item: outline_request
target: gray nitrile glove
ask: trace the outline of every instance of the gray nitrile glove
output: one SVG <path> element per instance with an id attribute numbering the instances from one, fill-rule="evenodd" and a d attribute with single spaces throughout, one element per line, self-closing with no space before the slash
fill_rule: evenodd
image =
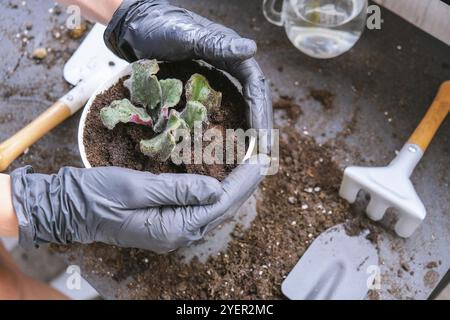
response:
<path id="1" fill-rule="evenodd" d="M 125 0 L 116 12 L 107 28 L 104 38 L 107 45 L 115 54 L 131 62 L 142 58 L 153 58 L 165 61 L 170 61 L 190 59 L 203 59 L 218 68 L 228 72 L 239 80 L 243 87 L 243 93 L 248 105 L 247 113 L 249 125 L 255 129 L 272 129 L 273 118 L 272 107 L 269 89 L 264 76 L 256 61 L 252 58 L 256 52 L 256 45 L 254 41 L 240 37 L 235 31 L 213 22 L 185 9 L 173 6 L 164 0 Z M 263 152 L 268 152 L 270 148 L 270 132 L 268 132 L 267 143 L 263 144 Z"/>
<path id="2" fill-rule="evenodd" d="M 151 250 L 158 253 L 166 253 L 201 239 L 206 232 L 231 210 L 241 205 L 256 188 L 262 178 L 264 163 L 260 165 L 252 164 L 242 165 L 236 170 L 222 183 L 210 177 L 184 174 L 165 174 L 157 175 L 114 167 L 87 169 L 64 168 L 56 175 L 35 174 L 30 167 L 21 168 L 11 174 L 14 206 L 19 223 L 20 244 L 26 248 L 45 243 L 65 244 L 74 242 L 83 243 L 101 242 L 113 245 Z"/>

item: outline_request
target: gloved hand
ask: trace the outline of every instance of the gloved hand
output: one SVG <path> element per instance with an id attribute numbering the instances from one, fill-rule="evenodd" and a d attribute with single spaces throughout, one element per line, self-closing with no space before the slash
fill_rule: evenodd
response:
<path id="1" fill-rule="evenodd" d="M 243 164 L 221 183 L 211 177 L 183 174 L 165 174 L 157 175 L 114 167 L 87 169 L 64 168 L 56 175 L 34 174 L 31 167 L 19 168 L 11 174 L 13 199 L 13 203 L 19 223 L 20 244 L 26 248 L 45 243 L 69 244 L 73 242 L 84 243 L 101 242 L 113 245 L 145 249 L 160 253 L 166 253 L 201 239 L 206 232 L 226 217 L 227 212 L 234 212 L 253 192 L 263 177 L 264 158 L 260 165 L 254 164 Z"/>
<path id="2" fill-rule="evenodd" d="M 257 129 L 272 129 L 273 121 L 272 105 L 268 86 L 264 76 L 256 61 L 252 58 L 256 51 L 256 45 L 254 41 L 242 38 L 234 31 L 200 16 L 187 10 L 173 6 L 164 0 L 125 0 L 116 12 L 107 28 L 104 36 L 107 46 L 117 55 L 131 62 L 142 58 L 153 58 L 165 61 L 170 61 L 190 59 L 203 59 L 218 68 L 228 72 L 240 81 L 248 107 L 247 114 L 250 127 Z M 270 131 L 268 131 L 260 151 L 266 153 L 270 152 L 271 142 Z"/>
<path id="3" fill-rule="evenodd" d="M 244 164 L 235 170 L 221 183 L 211 178 L 192 175 L 156 175 L 115 168 L 78 169 L 64 168 L 56 175 L 33 174 L 30 167 L 19 169 L 12 173 L 13 200 L 20 227 L 20 243 L 25 247 L 50 242 L 64 244 L 74 242 L 89 243 L 97 241 L 120 246 L 146 249 L 161 253 L 169 252 L 199 239 L 209 230 L 220 223 L 244 203 L 262 180 L 267 158 L 262 158 L 261 164 Z M 154 58 L 168 61 L 188 59 L 204 59 L 220 69 L 227 71 L 241 82 L 248 107 L 247 113 L 250 126 L 256 129 L 272 129 L 272 107 L 267 84 L 261 70 L 255 60 L 250 58 L 255 54 L 256 46 L 253 41 L 239 37 L 235 32 L 186 10 L 171 6 L 164 0 L 143 1 L 125 0 L 114 16 L 105 33 L 105 40 L 109 48 L 122 58 L 132 61 L 143 58 Z M 263 153 L 269 151 L 271 142 L 269 137 L 261 144 Z"/>

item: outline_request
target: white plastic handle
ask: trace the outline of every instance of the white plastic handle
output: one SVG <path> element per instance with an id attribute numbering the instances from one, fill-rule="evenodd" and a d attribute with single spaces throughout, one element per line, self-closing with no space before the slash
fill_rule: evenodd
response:
<path id="1" fill-rule="evenodd" d="M 424 155 L 424 151 L 417 145 L 413 144 L 406 144 L 401 150 L 394 160 L 390 164 L 391 167 L 396 167 L 398 172 L 404 174 L 409 178 L 412 174 L 414 170 Z"/>
<path id="2" fill-rule="evenodd" d="M 82 108 L 89 99 L 94 92 L 96 88 L 104 82 L 107 78 L 108 73 L 106 71 L 108 70 L 97 70 L 99 71 L 94 73 L 88 78 L 83 80 L 62 98 L 59 101 L 68 106 L 70 110 L 72 115 Z"/>

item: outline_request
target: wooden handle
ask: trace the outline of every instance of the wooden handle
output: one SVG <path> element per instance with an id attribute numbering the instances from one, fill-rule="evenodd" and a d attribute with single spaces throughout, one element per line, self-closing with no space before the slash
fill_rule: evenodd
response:
<path id="1" fill-rule="evenodd" d="M 32 122 L 9 139 L 0 144 L 0 172 L 6 170 L 10 164 L 28 148 L 50 131 L 65 120 L 71 116 L 71 109 L 65 104 L 58 101 Z"/>
<path id="2" fill-rule="evenodd" d="M 434 136 L 441 125 L 450 111 L 450 81 L 447 81 L 442 84 L 436 97 L 434 101 L 423 119 L 407 143 L 418 145 L 424 152 L 428 148 Z"/>

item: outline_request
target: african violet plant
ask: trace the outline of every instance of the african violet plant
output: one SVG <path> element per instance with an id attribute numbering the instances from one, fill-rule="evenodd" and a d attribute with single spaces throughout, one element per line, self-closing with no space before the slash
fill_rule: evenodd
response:
<path id="1" fill-rule="evenodd" d="M 109 106 L 102 109 L 100 113 L 101 119 L 106 128 L 112 131 L 118 123 L 132 123 L 151 127 L 155 133 L 160 134 L 149 140 L 141 140 L 140 145 L 141 152 L 150 157 L 164 161 L 169 159 L 176 146 L 175 131 L 179 129 L 193 130 L 196 123 L 203 123 L 208 121 L 208 112 L 213 112 L 221 106 L 222 94 L 212 89 L 206 78 L 199 74 L 193 74 L 185 85 L 186 105 L 183 111 L 179 112 L 174 109 L 180 102 L 184 84 L 179 79 L 171 79 L 159 80 L 156 75 L 159 71 L 159 66 L 156 60 L 141 60 L 133 63 L 131 77 L 123 84 L 130 91 L 130 100 L 126 99 L 113 101 Z"/>

